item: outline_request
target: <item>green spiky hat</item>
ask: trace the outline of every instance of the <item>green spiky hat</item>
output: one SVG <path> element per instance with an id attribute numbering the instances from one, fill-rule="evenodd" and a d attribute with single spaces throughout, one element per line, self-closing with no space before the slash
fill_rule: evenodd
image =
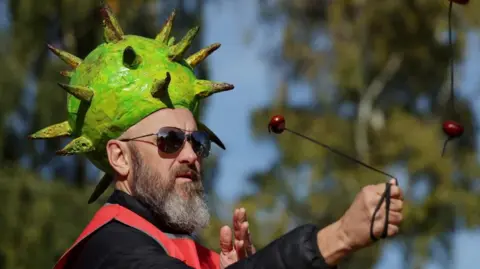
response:
<path id="1" fill-rule="evenodd" d="M 234 85 L 196 79 L 193 68 L 218 48 L 221 44 L 215 43 L 184 59 L 184 55 L 198 32 L 199 26 L 189 30 L 182 40 L 175 44 L 170 34 L 175 16 L 175 9 L 171 14 L 160 31 L 154 39 L 124 34 L 108 5 L 103 4 L 100 10 L 103 20 L 105 42 L 97 47 L 84 60 L 48 45 L 49 49 L 74 70 L 61 72 L 70 79 L 68 84 L 59 84 L 68 94 L 67 102 L 68 120 L 45 128 L 29 136 L 32 139 L 48 139 L 67 136 L 74 139 L 56 154 L 63 156 L 83 153 L 96 167 L 105 172 L 105 176 L 101 179 L 88 203 L 95 201 L 108 187 L 112 181 L 113 170 L 109 164 L 106 151 L 106 143 L 111 139 L 117 138 L 129 128 L 152 113 L 164 108 L 187 108 L 197 119 L 200 100 L 218 92 L 234 89 Z M 214 142 L 224 149 L 223 144 L 214 133 L 199 121 L 199 128 L 208 132 Z"/>

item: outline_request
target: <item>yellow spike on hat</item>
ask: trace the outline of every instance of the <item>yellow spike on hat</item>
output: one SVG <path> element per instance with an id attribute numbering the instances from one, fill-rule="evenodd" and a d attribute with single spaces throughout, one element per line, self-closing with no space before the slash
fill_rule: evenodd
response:
<path id="1" fill-rule="evenodd" d="M 123 31 L 120 26 L 111 9 L 108 5 L 104 4 L 100 9 L 100 13 L 102 18 L 102 22 L 104 29 L 104 37 L 107 43 L 116 42 L 121 40 L 125 37 Z"/>
<path id="2" fill-rule="evenodd" d="M 76 56 L 73 55 L 67 52 L 60 50 L 49 44 L 47 44 L 48 48 L 63 61 L 69 65 L 73 68 L 77 68 L 82 62 L 82 60 Z"/>
<path id="3" fill-rule="evenodd" d="M 222 45 L 218 43 L 214 43 L 214 44 L 202 49 L 194 54 L 188 57 L 186 61 L 192 68 L 196 67 L 196 66 L 207 58 L 207 57 L 221 46 Z"/>
<path id="4" fill-rule="evenodd" d="M 164 44 L 166 44 L 170 41 L 169 39 L 173 24 L 176 14 L 176 10 L 173 10 L 172 12 L 164 24 L 162 28 L 158 34 L 156 35 L 155 40 L 156 40 Z"/>
<path id="5" fill-rule="evenodd" d="M 94 95 L 94 91 L 86 87 L 80 86 L 76 86 L 60 83 L 57 84 L 70 94 L 74 96 L 80 100 L 87 102 L 91 101 Z"/>
<path id="6" fill-rule="evenodd" d="M 195 83 L 195 95 L 199 98 L 205 98 L 210 96 L 213 94 L 234 89 L 234 85 L 226 83 L 215 82 L 207 80 L 197 80 Z"/>
<path id="7" fill-rule="evenodd" d="M 31 139 L 47 139 L 52 138 L 69 136 L 72 134 L 72 130 L 68 122 L 69 121 L 63 121 L 65 122 L 58 123 L 42 129 L 33 134 L 27 136 Z"/>
<path id="8" fill-rule="evenodd" d="M 188 31 L 184 38 L 176 44 L 170 47 L 169 52 L 169 59 L 173 61 L 178 61 L 182 59 L 185 53 L 189 48 L 191 45 L 193 40 L 196 36 L 198 34 L 199 28 L 200 27 L 196 26 Z"/>
<path id="9" fill-rule="evenodd" d="M 77 138 L 76 138 L 69 143 L 62 149 L 56 152 L 57 155 L 62 155 L 62 156 L 78 154 L 87 153 L 92 151 L 96 149 L 95 148 L 93 144 L 88 138 L 81 136 Z"/>

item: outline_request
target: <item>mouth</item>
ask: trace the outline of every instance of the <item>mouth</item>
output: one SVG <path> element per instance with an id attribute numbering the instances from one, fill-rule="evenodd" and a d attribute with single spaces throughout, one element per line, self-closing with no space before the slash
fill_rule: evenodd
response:
<path id="1" fill-rule="evenodd" d="M 185 172 L 177 174 L 176 179 L 178 181 L 181 183 L 188 182 L 192 182 L 193 180 L 193 176 L 192 172 Z"/>

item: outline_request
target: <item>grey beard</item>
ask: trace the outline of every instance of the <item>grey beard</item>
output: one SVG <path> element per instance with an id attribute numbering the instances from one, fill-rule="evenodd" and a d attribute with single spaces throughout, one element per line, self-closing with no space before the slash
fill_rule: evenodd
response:
<path id="1" fill-rule="evenodd" d="M 134 160 L 133 175 L 134 181 L 132 185 L 132 192 L 135 197 L 150 207 L 158 218 L 168 226 L 173 229 L 182 232 L 190 234 L 198 232 L 207 226 L 209 222 L 210 216 L 200 177 L 190 182 L 175 186 L 176 171 L 172 171 L 171 175 L 167 178 L 156 174 L 149 168 L 142 164 L 142 157 L 134 145 L 132 148 Z"/>

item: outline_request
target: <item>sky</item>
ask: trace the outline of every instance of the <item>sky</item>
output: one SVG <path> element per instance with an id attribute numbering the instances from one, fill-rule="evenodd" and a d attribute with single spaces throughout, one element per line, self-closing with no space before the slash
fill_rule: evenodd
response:
<path id="1" fill-rule="evenodd" d="M 275 159 L 277 153 L 274 143 L 267 141 L 255 141 L 251 134 L 250 125 L 250 115 L 253 110 L 269 104 L 279 78 L 269 71 L 269 66 L 266 60 L 265 50 L 268 44 L 279 42 L 279 33 L 258 25 L 256 0 L 232 1 L 207 1 L 205 13 L 206 19 L 201 31 L 205 45 L 218 42 L 223 46 L 208 58 L 210 70 L 210 79 L 231 83 L 235 85 L 234 91 L 217 94 L 209 97 L 209 105 L 206 110 L 204 122 L 220 137 L 227 147 L 227 151 L 214 150 L 220 157 L 217 192 L 224 200 L 232 202 L 246 189 L 245 179 L 253 172 L 267 169 Z M 462 75 L 459 94 L 470 96 L 474 101 L 478 98 L 474 93 L 480 82 L 479 69 L 480 49 L 480 34 L 469 36 L 466 50 L 467 54 L 466 59 L 459 71 Z M 455 238 L 455 248 L 453 264 L 452 268 L 475 268 L 475 255 L 479 252 L 475 242 L 480 242 L 480 230 L 476 232 L 461 232 Z M 384 255 L 375 269 L 402 269 L 401 254 L 395 246 L 386 246 Z M 295 98 L 290 101 L 294 103 L 306 102 L 309 97 L 308 92 L 298 88 L 295 92 Z M 5 14 L 5 2 L 0 0 L 0 23 L 3 27 L 8 23 Z M 248 44 L 245 39 L 245 35 L 253 30 L 253 40 Z M 425 269 L 439 269 L 438 265 L 431 264 Z M 402 186 L 401 171 L 397 171 L 400 180 Z M 265 119 L 266 126 L 269 119 Z M 477 107 L 476 114 L 480 113 Z M 213 6 L 212 2 L 218 3 Z"/>
<path id="2" fill-rule="evenodd" d="M 207 4 L 205 15 L 207 19 L 203 27 L 204 41 L 207 45 L 214 42 L 220 42 L 223 46 L 208 58 L 210 70 L 210 79 L 229 82 L 235 85 L 235 89 L 231 92 L 221 93 L 210 97 L 209 105 L 205 113 L 205 121 L 225 143 L 227 150 L 222 152 L 218 151 L 220 162 L 217 192 L 224 199 L 232 201 L 242 192 L 246 190 L 245 179 L 253 172 L 266 169 L 275 160 L 276 150 L 273 143 L 255 141 L 251 135 L 250 124 L 250 113 L 255 109 L 270 104 L 272 94 L 275 89 L 277 78 L 270 72 L 264 51 L 268 43 L 278 42 L 280 36 L 270 29 L 265 29 L 256 24 L 258 11 L 255 0 L 246 0 L 241 3 L 237 1 L 223 1 L 220 5 Z M 478 33 L 469 35 L 466 52 L 465 62 L 457 68 L 462 75 L 458 93 L 474 99 L 478 98 L 474 92 L 480 83 L 479 71 L 480 47 L 480 39 Z M 451 268 L 475 268 L 475 255 L 478 255 L 478 242 L 480 242 L 480 229 L 476 232 L 461 232 L 455 238 L 455 250 Z M 402 257 L 395 246 L 388 246 L 376 269 L 388 268 L 393 269 L 402 269 Z M 296 94 L 294 102 L 304 102 L 309 97 L 300 90 L 295 89 Z M 254 37 L 253 42 L 246 44 L 244 35 L 254 29 Z M 436 269 L 441 268 L 436 264 L 432 263 L 425 269 Z M 266 127 L 269 119 L 265 119 Z M 480 113 L 477 107 L 476 114 Z"/>

